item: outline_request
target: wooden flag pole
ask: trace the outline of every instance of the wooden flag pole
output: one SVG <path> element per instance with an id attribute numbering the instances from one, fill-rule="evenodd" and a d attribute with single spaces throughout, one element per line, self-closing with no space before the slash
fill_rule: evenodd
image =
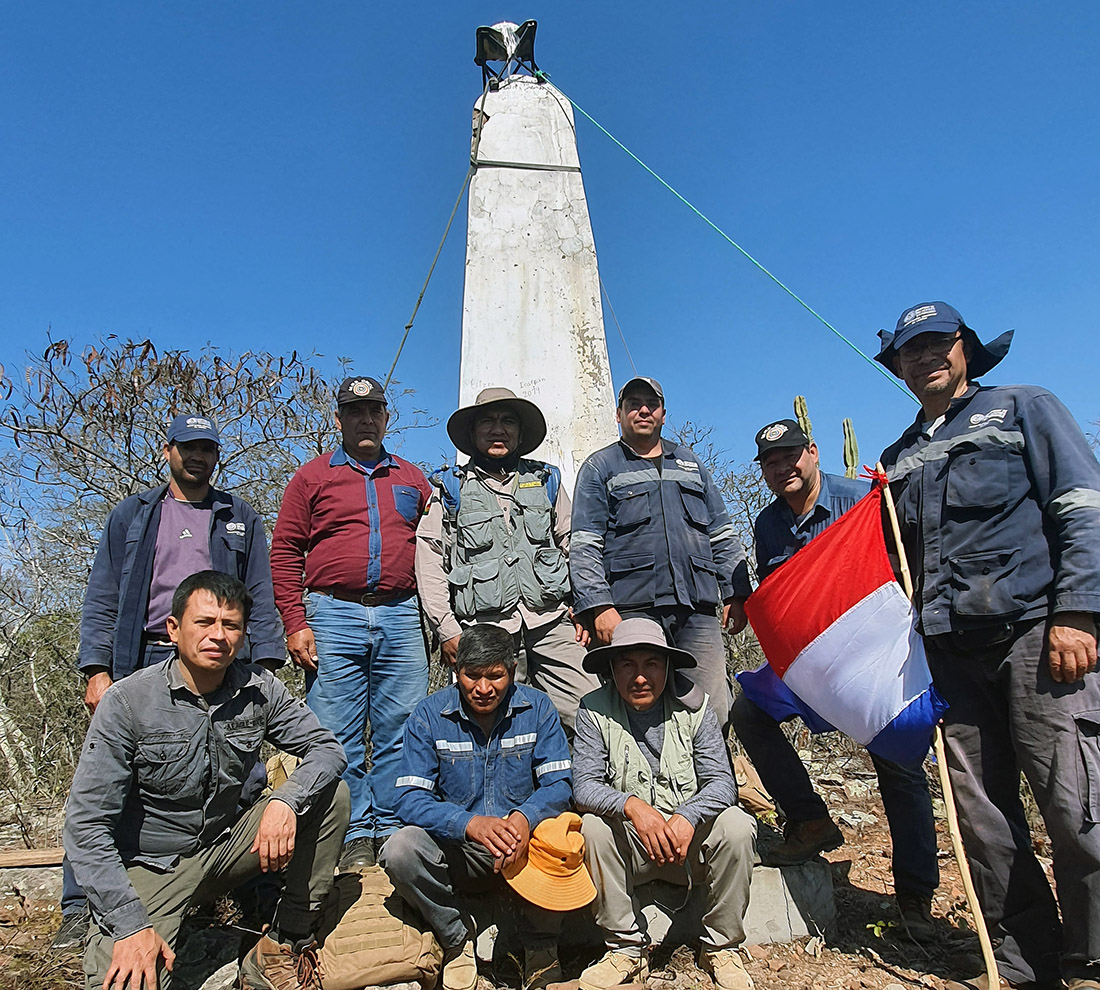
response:
<path id="1" fill-rule="evenodd" d="M 937 724 L 934 731 L 934 747 L 939 777 L 943 794 L 953 852 L 959 868 L 968 905 L 973 917 L 987 975 L 989 990 L 996 990 L 999 986 L 999 976 L 991 942 L 974 886 L 961 835 L 953 790 L 949 778 L 942 726 Z M 883 485 L 884 498 L 898 555 L 903 586 L 906 596 L 913 601 L 913 584 L 902 540 L 895 505 L 888 485 Z M 875 467 L 880 475 L 886 474 L 880 461 Z"/>

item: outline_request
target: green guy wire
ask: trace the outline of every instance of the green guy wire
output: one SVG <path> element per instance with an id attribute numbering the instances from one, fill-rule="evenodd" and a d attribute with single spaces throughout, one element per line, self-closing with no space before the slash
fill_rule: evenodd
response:
<path id="1" fill-rule="evenodd" d="M 911 400 L 917 401 L 897 379 L 865 353 L 846 336 L 823 317 L 782 281 L 762 264 L 661 176 L 628 148 L 571 98 L 555 85 L 556 89 L 570 102 L 574 109 L 587 119 L 608 138 L 724 239 L 748 260 L 872 367 L 881 374 Z M 537 70 L 536 75 L 547 82 L 551 81 L 550 76 L 541 70 Z"/>

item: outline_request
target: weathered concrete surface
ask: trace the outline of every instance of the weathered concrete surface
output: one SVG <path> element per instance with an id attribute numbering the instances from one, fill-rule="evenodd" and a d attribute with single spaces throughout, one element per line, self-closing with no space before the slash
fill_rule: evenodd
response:
<path id="1" fill-rule="evenodd" d="M 594 241 L 581 172 L 483 165 L 470 184 L 460 372 L 460 405 L 469 405 L 484 386 L 506 386 L 539 405 L 549 425 L 545 443 L 532 455 L 560 466 L 569 492 L 581 462 L 594 450 L 615 440 L 614 401 L 604 329 Z M 512 76 L 485 98 L 485 119 L 478 150 L 478 161 L 579 168 L 571 104 L 551 85 L 526 76 Z M 477 128 L 479 98 L 473 117 Z"/>
<path id="2" fill-rule="evenodd" d="M 60 901 L 62 878 L 61 867 L 41 867 L 39 868 L 22 868 L 0 869 L 0 901 L 4 902 L 13 899 L 29 902 L 39 902 L 49 905 L 58 905 Z"/>

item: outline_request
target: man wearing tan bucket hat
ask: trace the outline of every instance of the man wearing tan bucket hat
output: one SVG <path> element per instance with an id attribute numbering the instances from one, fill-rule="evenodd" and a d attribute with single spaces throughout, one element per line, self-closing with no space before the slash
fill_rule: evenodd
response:
<path id="1" fill-rule="evenodd" d="M 590 651 L 584 667 L 606 679 L 604 686 L 584 698 L 577 716 L 574 756 L 574 802 L 582 813 L 587 865 L 596 883 L 595 921 L 603 929 L 608 952 L 580 975 L 581 990 L 601 990 L 627 982 L 645 983 L 648 976 L 646 923 L 634 897 L 635 887 L 653 879 L 704 886 L 706 896 L 699 963 L 721 990 L 751 990 L 753 983 L 741 964 L 738 948 L 745 938 L 744 924 L 754 859 L 756 820 L 737 807 L 737 789 L 715 713 L 700 688 L 680 672 L 697 664 L 693 654 L 668 646 L 661 625 L 651 618 L 631 616 L 615 626 L 610 644 Z"/>
<path id="2" fill-rule="evenodd" d="M 430 480 L 435 490 L 417 532 L 416 571 L 424 611 L 440 640 L 444 659 L 453 664 L 463 628 L 479 622 L 494 622 L 512 633 L 519 664 L 517 680 L 547 692 L 570 734 L 579 699 L 599 683 L 581 669 L 585 650 L 577 641 L 569 617 L 570 591 L 567 558 L 570 534 L 571 503 L 557 467 L 525 457 L 544 441 L 546 421 L 536 405 L 505 388 L 487 388 L 480 392 L 472 405 L 458 409 L 447 422 L 448 433 L 457 450 L 471 458 L 464 466 L 438 470 Z"/>

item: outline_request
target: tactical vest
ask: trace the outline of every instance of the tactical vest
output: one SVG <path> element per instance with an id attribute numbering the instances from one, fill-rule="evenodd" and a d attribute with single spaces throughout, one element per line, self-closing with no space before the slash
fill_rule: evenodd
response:
<path id="1" fill-rule="evenodd" d="M 512 501 L 507 519 L 495 493 L 480 480 L 472 469 L 461 473 L 457 506 L 444 497 L 445 525 L 449 531 L 448 577 L 453 611 L 459 620 L 472 620 L 484 614 L 510 614 L 520 602 L 535 612 L 559 606 L 569 595 L 568 566 L 564 555 L 553 542 L 552 508 L 546 488 L 551 469 L 534 461 L 521 460 L 508 493 Z"/>
<path id="2" fill-rule="evenodd" d="M 654 777 L 650 765 L 630 730 L 626 706 L 613 681 L 585 697 L 584 704 L 593 716 L 608 752 L 607 784 L 624 793 L 634 795 L 665 814 L 671 814 L 698 791 L 694 760 L 694 738 L 706 711 L 706 699 L 697 711 L 691 711 L 673 697 L 667 689 L 663 696 L 664 716 L 664 734 L 658 774 Z"/>

